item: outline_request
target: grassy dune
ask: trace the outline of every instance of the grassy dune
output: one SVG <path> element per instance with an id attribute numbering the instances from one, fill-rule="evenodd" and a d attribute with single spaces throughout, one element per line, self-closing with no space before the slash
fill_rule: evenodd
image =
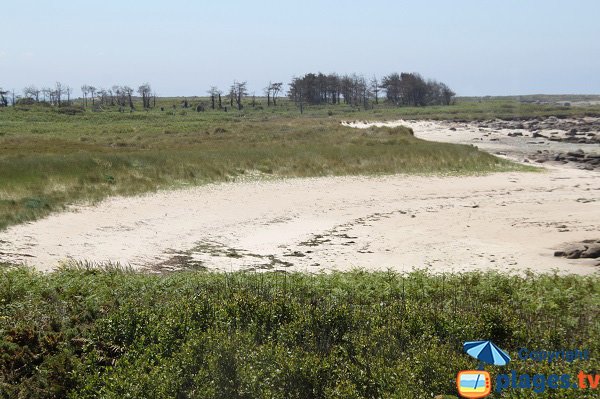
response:
<path id="1" fill-rule="evenodd" d="M 428 142 L 416 139 L 404 128 L 361 131 L 341 126 L 339 116 L 328 116 L 326 107 L 309 109 L 302 117 L 292 116 L 293 106 L 289 103 L 276 109 L 249 109 L 243 112 L 197 112 L 186 110 L 120 113 L 115 110 L 67 115 L 48 108 L 34 107 L 0 110 L 0 228 L 41 217 L 70 203 L 81 201 L 98 201 L 110 195 L 130 195 L 163 188 L 247 178 L 256 178 L 405 173 L 481 173 L 516 169 L 520 167 L 478 151 L 474 147 Z M 339 106 L 339 113 L 351 109 Z"/>
<path id="2" fill-rule="evenodd" d="M 461 351 L 463 340 L 491 339 L 514 357 L 509 368 L 521 373 L 576 373 L 598 371 L 600 282 L 594 277 L 544 275 L 521 277 L 489 273 L 430 275 L 423 271 L 409 274 L 349 272 L 321 275 L 177 273 L 170 275 L 146 275 L 109 268 L 105 270 L 67 269 L 50 274 L 40 274 L 24 269 L 0 269 L 0 397 L 142 398 L 428 398 L 440 394 L 456 395 L 454 381 L 458 370 L 475 368 L 477 362 Z M 590 349 L 592 361 L 542 363 L 519 360 L 516 353 L 521 346 L 533 349 Z M 592 398 L 597 392 L 589 390 L 549 391 L 540 396 L 529 390 L 508 390 L 501 397 L 533 398 L 537 397 Z M 488 367 L 493 376 L 508 368 Z"/>

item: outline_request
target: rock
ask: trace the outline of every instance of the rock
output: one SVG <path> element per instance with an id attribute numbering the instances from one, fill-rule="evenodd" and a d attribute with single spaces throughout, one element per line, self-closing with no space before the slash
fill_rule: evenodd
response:
<path id="1" fill-rule="evenodd" d="M 593 258 L 600 258 L 600 240 L 585 240 L 581 242 L 569 244 L 562 249 L 554 251 L 554 256 L 559 257 L 565 257 L 568 259 Z"/>
<path id="2" fill-rule="evenodd" d="M 581 253 L 581 257 L 584 258 L 596 258 L 600 257 L 600 244 L 591 244 L 586 250 Z"/>
<path id="3" fill-rule="evenodd" d="M 586 155 L 585 154 L 583 150 L 579 149 L 575 151 L 568 151 L 566 155 L 571 157 L 582 158 Z"/>
<path id="4" fill-rule="evenodd" d="M 455 131 L 456 131 L 456 128 L 454 127 L 452 127 L 448 130 Z"/>
<path id="5" fill-rule="evenodd" d="M 576 248 L 578 249 L 572 249 L 566 252 L 566 258 L 569 259 L 579 259 L 583 250 L 580 248 Z"/>
<path id="6" fill-rule="evenodd" d="M 284 254 L 284 256 L 303 257 L 307 256 L 303 253 L 299 251 L 293 251 L 293 252 L 288 254 Z"/>

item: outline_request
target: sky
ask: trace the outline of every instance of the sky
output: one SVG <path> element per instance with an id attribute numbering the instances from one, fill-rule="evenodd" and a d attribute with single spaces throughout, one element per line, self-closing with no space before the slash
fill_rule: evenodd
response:
<path id="1" fill-rule="evenodd" d="M 19 91 L 27 85 L 52 86 L 57 80 L 74 88 L 77 96 L 83 83 L 108 88 L 115 84 L 125 84 L 134 87 L 148 81 L 159 96 L 204 95 L 212 85 L 227 89 L 234 80 L 247 81 L 250 92 L 260 95 L 269 81 L 289 82 L 292 77 L 311 72 L 355 73 L 379 77 L 394 72 L 415 72 L 446 83 L 462 96 L 537 94 L 600 94 L 600 0 L 545 1 L 483 0 L 422 1 L 254 0 L 201 1 L 181 0 L 24 1 L 0 0 L 3 32 L 0 38 L 0 87 Z"/>

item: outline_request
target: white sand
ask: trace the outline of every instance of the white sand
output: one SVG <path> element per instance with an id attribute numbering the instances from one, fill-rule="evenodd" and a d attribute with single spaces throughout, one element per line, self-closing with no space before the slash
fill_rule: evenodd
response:
<path id="1" fill-rule="evenodd" d="M 42 270 L 51 270 L 64 260 L 85 260 L 93 262 L 117 262 L 139 268 L 159 265 L 165 269 L 178 255 L 214 270 L 261 269 L 270 268 L 314 271 L 354 268 L 408 270 L 427 267 L 435 271 L 463 271 L 480 269 L 548 271 L 555 268 L 563 272 L 590 274 L 599 269 L 593 260 L 570 260 L 553 257 L 553 251 L 563 243 L 598 237 L 600 229 L 600 177 L 597 172 L 551 167 L 546 173 L 508 173 L 468 177 L 420 177 L 416 176 L 360 177 L 335 177 L 218 184 L 128 198 L 111 198 L 94 207 L 81 207 L 34 222 L 12 227 L 0 234 L 0 261 L 23 262 Z M 440 131 L 413 123 L 417 136 L 442 139 Z"/>

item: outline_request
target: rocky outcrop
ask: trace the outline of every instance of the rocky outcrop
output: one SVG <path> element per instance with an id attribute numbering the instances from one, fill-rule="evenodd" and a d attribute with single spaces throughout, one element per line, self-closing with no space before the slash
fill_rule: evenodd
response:
<path id="1" fill-rule="evenodd" d="M 600 154 L 586 153 L 581 149 L 577 150 L 564 153 L 554 153 L 547 150 L 539 150 L 535 153 L 530 155 L 528 158 L 530 162 L 532 161 L 537 163 L 556 162 L 563 164 L 571 163 L 578 168 L 589 170 L 600 170 Z"/>
<path id="2" fill-rule="evenodd" d="M 565 244 L 562 248 L 554 252 L 554 256 L 559 257 L 565 257 L 568 259 L 574 259 L 587 258 L 600 259 L 600 240 L 595 240 L 585 240 L 581 242 Z"/>
<path id="3" fill-rule="evenodd" d="M 476 122 L 475 126 L 481 129 L 504 130 L 518 130 L 531 132 L 532 137 L 546 138 L 547 140 L 584 144 L 600 144 L 600 118 L 593 117 L 575 118 L 564 118 L 562 119 L 552 116 L 545 118 L 534 118 L 523 120 L 491 120 Z M 512 132 L 507 135 L 513 137 L 522 136 L 524 132 Z M 546 134 L 545 132 L 554 132 L 550 135 Z"/>

